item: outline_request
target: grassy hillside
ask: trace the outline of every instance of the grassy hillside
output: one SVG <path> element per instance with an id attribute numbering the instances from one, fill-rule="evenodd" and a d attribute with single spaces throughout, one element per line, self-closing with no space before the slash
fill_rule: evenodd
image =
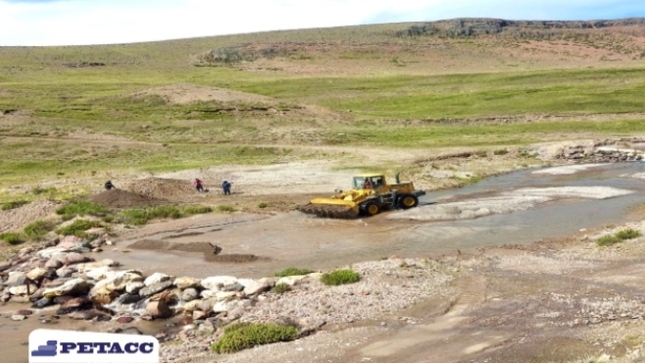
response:
<path id="1" fill-rule="evenodd" d="M 36 179 L 72 173 L 82 175 L 108 170 L 176 170 L 230 162 L 261 163 L 318 156 L 295 145 L 362 145 L 384 147 L 425 147 L 507 145 L 588 136 L 632 135 L 645 132 L 642 99 L 645 89 L 645 25 L 638 19 L 604 23 L 564 22 L 517 22 L 465 19 L 423 24 L 394 24 L 276 32 L 121 45 L 58 47 L 0 47 L 0 159 L 0 184 L 12 184 L 27 177 Z"/>

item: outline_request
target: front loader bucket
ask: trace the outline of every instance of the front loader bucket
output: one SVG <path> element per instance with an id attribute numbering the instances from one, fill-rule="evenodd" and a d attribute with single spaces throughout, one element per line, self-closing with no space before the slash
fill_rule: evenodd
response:
<path id="1" fill-rule="evenodd" d="M 299 208 L 300 211 L 304 213 L 318 215 L 316 216 L 327 218 L 338 218 L 347 219 L 356 218 L 359 214 L 359 208 L 357 204 L 353 202 L 336 199 L 330 199 L 318 198 L 311 201 L 310 203 Z"/>

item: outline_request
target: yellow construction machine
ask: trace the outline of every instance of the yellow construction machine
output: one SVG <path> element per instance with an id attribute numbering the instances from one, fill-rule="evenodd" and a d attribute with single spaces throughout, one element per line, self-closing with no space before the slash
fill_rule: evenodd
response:
<path id="1" fill-rule="evenodd" d="M 309 204 L 303 206 L 298 209 L 306 214 L 314 214 L 320 217 L 339 218 L 355 218 L 359 216 L 373 216 L 385 209 L 408 209 L 418 206 L 419 202 L 418 197 L 427 194 L 422 190 L 416 190 L 412 182 L 400 183 L 398 173 L 396 177 L 396 184 L 387 184 L 385 176 L 378 174 L 362 174 L 354 177 L 352 190 L 340 191 L 335 195 L 328 198 L 318 198 L 311 200 Z"/>

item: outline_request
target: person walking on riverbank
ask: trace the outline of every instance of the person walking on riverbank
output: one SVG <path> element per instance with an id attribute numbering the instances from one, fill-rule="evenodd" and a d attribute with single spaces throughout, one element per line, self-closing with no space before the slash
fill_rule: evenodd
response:
<path id="1" fill-rule="evenodd" d="M 224 180 L 222 184 L 222 187 L 224 195 L 230 195 L 231 193 L 230 188 L 231 190 L 231 183 L 226 180 Z"/>
<path id="2" fill-rule="evenodd" d="M 194 182 L 195 187 L 197 192 L 204 192 L 203 183 L 200 179 L 196 178 Z"/>

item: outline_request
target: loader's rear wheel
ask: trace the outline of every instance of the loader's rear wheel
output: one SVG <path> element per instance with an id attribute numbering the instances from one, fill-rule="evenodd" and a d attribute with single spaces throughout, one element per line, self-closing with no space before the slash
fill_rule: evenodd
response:
<path id="1" fill-rule="evenodd" d="M 418 206 L 419 202 L 417 197 L 415 195 L 407 194 L 406 195 L 402 195 L 399 199 L 399 203 L 398 204 L 400 208 L 405 209 L 409 209 Z"/>
<path id="2" fill-rule="evenodd" d="M 380 208 L 378 204 L 375 202 L 369 202 L 371 203 L 367 203 L 364 208 L 364 211 L 367 216 L 373 216 L 379 213 L 380 212 Z"/>

